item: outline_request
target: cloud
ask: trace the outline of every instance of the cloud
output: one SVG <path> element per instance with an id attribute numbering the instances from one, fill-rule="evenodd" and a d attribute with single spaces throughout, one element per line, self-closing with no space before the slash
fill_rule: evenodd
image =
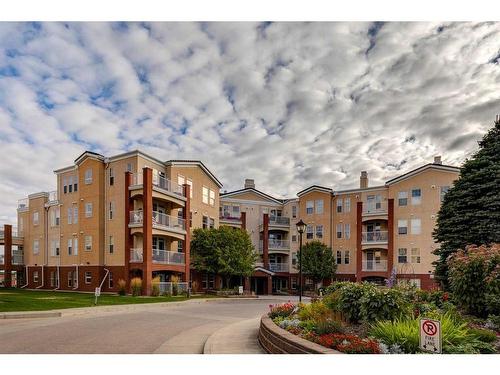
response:
<path id="1" fill-rule="evenodd" d="M 313 183 L 339 189 L 356 187 L 361 169 L 369 171 L 371 186 L 430 161 L 439 153 L 446 164 L 459 164 L 477 148 L 477 142 L 489 127 L 500 108 L 500 66 L 500 23 L 158 23 L 1 23 L 0 28 L 0 170 L 2 174 L 0 213 L 3 221 L 15 221 L 15 201 L 33 192 L 54 189 L 56 180 L 51 170 L 71 164 L 80 153 L 88 149 L 109 155 L 138 148 L 161 159 L 192 158 L 203 160 L 229 190 L 241 188 L 244 178 L 254 178 L 258 189 L 282 197 L 290 197 Z"/>

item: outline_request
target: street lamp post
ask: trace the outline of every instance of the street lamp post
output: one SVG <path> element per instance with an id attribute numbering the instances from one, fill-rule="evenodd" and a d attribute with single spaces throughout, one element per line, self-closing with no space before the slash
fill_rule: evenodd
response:
<path id="1" fill-rule="evenodd" d="M 296 224 L 297 230 L 299 234 L 299 303 L 301 303 L 302 299 L 303 288 L 302 275 L 302 235 L 305 230 L 306 224 L 300 218 L 300 221 Z"/>

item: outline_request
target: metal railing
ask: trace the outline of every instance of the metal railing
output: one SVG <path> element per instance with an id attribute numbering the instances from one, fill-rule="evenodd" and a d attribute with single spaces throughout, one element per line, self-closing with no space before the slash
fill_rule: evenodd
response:
<path id="1" fill-rule="evenodd" d="M 18 209 L 27 208 L 29 207 L 29 200 L 28 198 L 24 198 L 19 200 L 18 199 L 18 203 L 17 207 Z"/>
<path id="2" fill-rule="evenodd" d="M 164 294 L 175 295 L 184 293 L 188 291 L 189 286 L 187 282 L 179 282 L 175 283 L 169 282 L 159 282 L 159 288 L 160 294 Z"/>
<path id="3" fill-rule="evenodd" d="M 269 224 L 272 225 L 290 225 L 290 218 L 281 216 L 269 216 Z"/>
<path id="4" fill-rule="evenodd" d="M 18 251 L 14 250 L 12 252 L 12 264 L 16 265 L 20 265 L 24 264 L 24 256 L 23 251 L 17 250 Z"/>
<path id="5" fill-rule="evenodd" d="M 373 232 L 362 232 L 362 242 L 364 243 L 368 243 L 387 242 L 388 240 L 388 232 L 386 231 L 375 231 Z"/>
<path id="6" fill-rule="evenodd" d="M 366 214 L 372 214 L 387 213 L 387 202 L 383 201 L 385 202 L 363 202 L 363 213 Z"/>
<path id="7" fill-rule="evenodd" d="M 228 213 L 224 213 L 221 215 L 219 215 L 219 219 L 221 220 L 232 221 L 241 221 L 241 214 L 238 216 L 234 216 Z"/>
<path id="8" fill-rule="evenodd" d="M 143 211 L 141 210 L 138 210 L 134 211 L 130 211 L 129 223 L 132 224 L 142 224 L 143 222 Z"/>
<path id="9" fill-rule="evenodd" d="M 169 215 L 155 211 L 153 211 L 153 222 L 152 222 L 154 227 L 165 227 L 179 230 L 185 230 L 185 220 L 176 216 Z"/>
<path id="10" fill-rule="evenodd" d="M 160 189 L 174 193 L 179 195 L 184 196 L 183 187 L 180 185 L 163 176 L 152 174 L 152 185 Z M 133 175 L 133 185 L 143 185 L 143 174 L 139 172 Z"/>
<path id="11" fill-rule="evenodd" d="M 3 265 L 4 263 L 4 254 L 0 254 L 0 265 Z"/>
<path id="12" fill-rule="evenodd" d="M 133 263 L 142 263 L 143 261 L 143 249 L 141 248 L 134 248 L 130 249 L 130 262 Z"/>
<path id="13" fill-rule="evenodd" d="M 289 268 L 289 264 L 287 263 L 270 263 L 269 266 L 270 271 L 277 272 L 288 272 Z"/>
<path id="14" fill-rule="evenodd" d="M 157 249 L 153 248 L 152 251 L 152 259 L 153 263 L 169 264 L 173 264 L 184 265 L 185 263 L 185 254 L 180 252 L 176 252 Z"/>
<path id="15" fill-rule="evenodd" d="M 387 260 L 362 260 L 362 271 L 387 271 Z"/>
<path id="16" fill-rule="evenodd" d="M 54 191 L 50 191 L 49 193 L 48 202 L 53 202 L 58 201 L 57 191 L 56 190 Z"/>
<path id="17" fill-rule="evenodd" d="M 12 227 L 11 232 L 12 237 L 18 237 L 19 235 L 19 233 L 17 227 Z M 0 237 L 5 237 L 5 232 L 2 225 L 0 232 Z"/>
<path id="18" fill-rule="evenodd" d="M 268 249 L 271 250 L 286 250 L 286 251 L 290 250 L 290 242 L 289 240 L 285 240 L 269 239 L 268 244 Z M 262 252 L 263 250 L 263 240 L 260 240 L 259 245 L 259 251 Z"/>

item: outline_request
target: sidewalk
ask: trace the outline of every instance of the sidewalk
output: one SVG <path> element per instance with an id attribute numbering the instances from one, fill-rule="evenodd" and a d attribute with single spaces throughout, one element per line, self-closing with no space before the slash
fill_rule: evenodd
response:
<path id="1" fill-rule="evenodd" d="M 228 325 L 218 330 L 209 337 L 205 343 L 204 347 L 203 354 L 265 354 L 258 341 L 258 333 L 260 321 L 260 315 L 259 317 L 246 320 Z"/>

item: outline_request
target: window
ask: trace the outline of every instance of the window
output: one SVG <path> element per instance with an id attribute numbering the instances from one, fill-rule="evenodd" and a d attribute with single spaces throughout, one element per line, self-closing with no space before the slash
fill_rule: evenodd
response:
<path id="1" fill-rule="evenodd" d="M 291 288 L 294 290 L 298 289 L 297 288 L 297 277 L 292 277 L 291 280 Z"/>
<path id="2" fill-rule="evenodd" d="M 59 240 L 52 240 L 51 243 L 51 256 L 57 256 L 61 255 L 58 253 L 60 252 L 59 247 Z"/>
<path id="3" fill-rule="evenodd" d="M 112 168 L 109 168 L 109 185 L 112 186 L 114 185 L 114 173 Z"/>
<path id="4" fill-rule="evenodd" d="M 113 218 L 114 208 L 115 204 L 114 201 L 110 201 L 109 204 L 109 215 L 108 213 L 109 220 L 112 220 Z"/>
<path id="5" fill-rule="evenodd" d="M 78 238 L 75 238 L 73 239 L 74 255 L 78 255 Z"/>
<path id="6" fill-rule="evenodd" d="M 85 284 L 91 284 L 92 280 L 92 273 L 90 271 L 86 271 L 85 274 Z"/>
<path id="7" fill-rule="evenodd" d="M 179 252 L 183 252 L 183 242 L 182 240 L 178 240 L 177 243 L 177 251 Z"/>
<path id="8" fill-rule="evenodd" d="M 292 254 L 292 264 L 293 266 L 297 265 L 298 260 L 297 255 L 297 253 L 295 252 L 293 253 Z"/>
<path id="9" fill-rule="evenodd" d="M 73 186 L 74 188 L 74 192 L 77 192 L 78 190 L 78 179 L 75 175 Z"/>
<path id="10" fill-rule="evenodd" d="M 420 255 L 420 249 L 418 248 L 412 248 L 411 251 L 411 263 L 420 263 L 421 260 Z"/>
<path id="11" fill-rule="evenodd" d="M 398 193 L 398 205 L 401 206 L 407 206 L 408 196 L 408 192 L 406 191 L 402 191 Z"/>
<path id="12" fill-rule="evenodd" d="M 349 264 L 350 262 L 350 252 L 349 250 L 345 250 L 344 253 L 344 264 Z"/>
<path id="13" fill-rule="evenodd" d="M 306 214 L 311 215 L 309 214 L 313 214 L 314 206 L 314 201 L 307 201 L 306 204 Z"/>
<path id="14" fill-rule="evenodd" d="M 410 284 L 414 286 L 418 289 L 422 288 L 421 287 L 421 280 L 419 279 L 410 279 Z"/>
<path id="15" fill-rule="evenodd" d="M 209 221 L 209 228 L 215 228 L 215 222 L 214 218 L 210 218 Z"/>
<path id="16" fill-rule="evenodd" d="M 192 180 L 188 178 L 187 180 L 186 178 L 186 184 L 189 185 L 190 189 L 190 198 L 193 198 L 193 184 Z"/>
<path id="17" fill-rule="evenodd" d="M 68 239 L 67 246 L 68 251 L 68 255 L 73 255 L 72 246 L 73 242 L 72 239 Z"/>
<path id="18" fill-rule="evenodd" d="M 210 199 L 209 204 L 212 206 L 216 205 L 215 204 L 215 191 L 209 190 L 210 195 Z"/>
<path id="19" fill-rule="evenodd" d="M 407 224 L 408 226 L 408 224 L 406 219 L 402 219 L 398 220 L 398 234 L 402 235 L 406 235 L 408 232 Z"/>
<path id="20" fill-rule="evenodd" d="M 411 219 L 411 234 L 421 234 L 421 219 Z"/>
<path id="21" fill-rule="evenodd" d="M 449 190 L 451 188 L 448 186 L 441 186 L 440 191 L 440 202 L 442 203 L 444 199 L 444 197 Z"/>
<path id="22" fill-rule="evenodd" d="M 294 234 L 292 236 L 292 242 L 297 242 L 297 236 L 298 235 Z"/>
<path id="23" fill-rule="evenodd" d="M 292 206 L 292 218 L 296 218 L 297 216 L 297 206 L 293 205 L 295 206 Z"/>
<path id="24" fill-rule="evenodd" d="M 206 204 L 209 204 L 209 189 L 205 187 L 203 187 L 202 190 L 202 202 Z"/>
<path id="25" fill-rule="evenodd" d="M 342 238 L 342 224 L 340 223 L 336 225 L 336 235 L 338 239 Z"/>
<path id="26" fill-rule="evenodd" d="M 421 189 L 417 188 L 418 189 L 412 189 L 411 193 L 412 205 L 419 205 L 421 202 Z"/>
<path id="27" fill-rule="evenodd" d="M 345 237 L 346 239 L 350 239 L 350 224 L 346 223 L 345 225 L 344 223 L 344 227 Z"/>
<path id="28" fill-rule="evenodd" d="M 344 212 L 349 213 L 351 210 L 351 199 L 349 198 L 345 198 L 344 201 Z"/>
<path id="29" fill-rule="evenodd" d="M 63 191 L 65 195 L 67 192 L 67 178 L 65 177 L 64 176 L 62 180 L 63 182 Z"/>
<path id="30" fill-rule="evenodd" d="M 78 206 L 75 206 L 73 209 L 73 223 L 76 224 L 78 223 Z"/>
<path id="31" fill-rule="evenodd" d="M 33 225 L 38 225 L 39 223 L 39 215 L 38 211 L 35 211 L 33 214 Z"/>
<path id="32" fill-rule="evenodd" d="M 75 271 L 69 271 L 67 274 L 68 287 L 73 287 L 73 272 Z"/>
<path id="33" fill-rule="evenodd" d="M 343 202 L 342 198 L 338 198 L 336 202 L 336 211 L 337 213 L 341 213 L 342 212 L 342 208 Z"/>
<path id="34" fill-rule="evenodd" d="M 33 274 L 33 281 L 34 283 L 38 283 L 39 281 L 39 275 L 38 271 L 34 271 Z"/>
<path id="35" fill-rule="evenodd" d="M 398 251 L 398 263 L 403 264 L 403 263 L 407 263 L 407 249 L 405 248 L 399 248 Z"/>
<path id="36" fill-rule="evenodd" d="M 323 237 L 323 225 L 316 225 L 316 238 L 322 239 Z"/>
<path id="37" fill-rule="evenodd" d="M 73 176 L 69 176 L 68 181 L 68 192 L 71 193 L 72 193 L 73 189 Z"/>
<path id="38" fill-rule="evenodd" d="M 55 213 L 55 225 L 58 226 L 60 225 L 60 209 L 58 208 L 56 208 Z"/>
<path id="39" fill-rule="evenodd" d="M 114 253 L 114 240 L 113 236 L 109 236 L 109 253 L 112 254 Z"/>
<path id="40" fill-rule="evenodd" d="M 127 163 L 126 170 L 128 172 L 132 172 L 132 163 Z"/>
<path id="41" fill-rule="evenodd" d="M 324 203 L 323 202 L 325 201 L 321 200 L 316 200 L 316 214 L 322 214 L 323 212 L 323 207 Z"/>
<path id="42" fill-rule="evenodd" d="M 92 249 L 92 236 L 88 235 L 86 236 L 85 237 L 85 251 L 91 251 Z"/>
<path id="43" fill-rule="evenodd" d="M 72 224 L 73 212 L 72 208 L 70 206 L 67 211 L 68 215 L 67 213 L 67 224 Z"/>
<path id="44" fill-rule="evenodd" d="M 85 206 L 85 217 L 87 218 L 92 217 L 92 203 L 86 203 Z"/>
<path id="45" fill-rule="evenodd" d="M 114 287 L 114 283 L 113 274 L 112 272 L 109 272 L 108 279 L 108 286 L 110 289 Z"/>
<path id="46" fill-rule="evenodd" d="M 207 216 L 203 216 L 202 221 L 202 228 L 204 229 L 208 228 L 208 218 Z"/>
<path id="47" fill-rule="evenodd" d="M 39 240 L 34 240 L 33 243 L 33 254 L 35 255 L 39 254 Z"/>
<path id="48" fill-rule="evenodd" d="M 306 239 L 313 239 L 313 226 L 311 225 L 307 225 L 306 230 Z"/>
<path id="49" fill-rule="evenodd" d="M 92 169 L 87 169 L 85 172 L 85 184 L 91 184 L 92 182 L 93 177 L 92 176 Z"/>
<path id="50" fill-rule="evenodd" d="M 342 250 L 341 252 L 340 250 L 336 252 L 336 262 L 337 264 L 341 264 L 342 262 Z"/>

